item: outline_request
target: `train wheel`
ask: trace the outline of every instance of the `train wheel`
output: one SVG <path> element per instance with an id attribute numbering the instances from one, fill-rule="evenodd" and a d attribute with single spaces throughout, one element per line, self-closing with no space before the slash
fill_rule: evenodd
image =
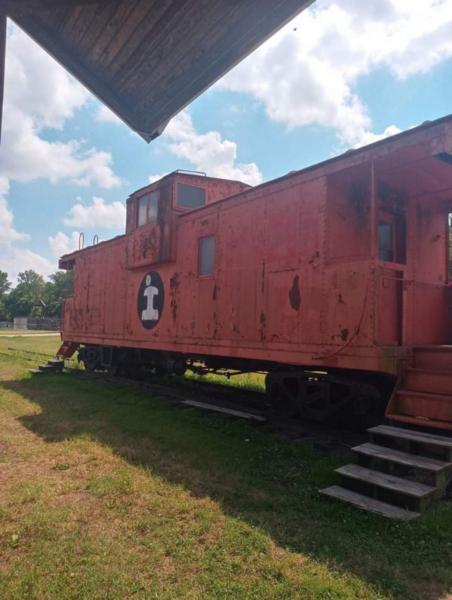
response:
<path id="1" fill-rule="evenodd" d="M 281 416 L 288 418 L 294 418 L 298 413 L 298 407 L 295 400 L 296 395 L 291 384 L 295 381 L 294 378 L 287 377 L 287 373 L 278 373 L 277 371 L 268 374 L 266 378 L 266 393 L 275 411 Z"/>
<path id="2" fill-rule="evenodd" d="M 114 376 L 119 375 L 121 370 L 121 366 L 118 362 L 117 364 L 111 365 L 107 370 L 109 375 Z"/>
<path id="3" fill-rule="evenodd" d="M 93 372 L 99 368 L 100 368 L 100 353 L 98 349 L 94 347 L 85 347 L 84 349 L 82 361 L 86 370 L 90 372 Z"/>

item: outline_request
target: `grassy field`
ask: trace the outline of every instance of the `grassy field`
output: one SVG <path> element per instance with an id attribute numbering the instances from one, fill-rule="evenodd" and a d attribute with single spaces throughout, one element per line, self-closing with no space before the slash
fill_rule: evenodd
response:
<path id="1" fill-rule="evenodd" d="M 259 599 L 356 600 L 446 600 L 452 589 L 452 506 L 445 504 L 436 512 L 410 523 L 391 522 L 319 498 L 318 489 L 335 481 L 333 470 L 351 457 L 320 453 L 300 444 L 284 442 L 245 423 L 172 407 L 169 403 L 138 392 L 101 383 L 82 381 L 72 374 L 52 375 L 31 379 L 27 372 L 30 366 L 16 351 L 12 359 L 0 353 L 0 599 L 5 600 L 92 600 Z M 56 338 L 25 339 L 0 341 L 1 353 L 9 345 L 47 353 L 57 346 Z"/>
<path id="2" fill-rule="evenodd" d="M 31 330 L 24 330 L 4 329 L 0 329 L 0 336 L 27 336 L 38 335 L 52 334 L 57 334 L 60 332 L 51 331 L 35 330 L 37 331 Z"/>

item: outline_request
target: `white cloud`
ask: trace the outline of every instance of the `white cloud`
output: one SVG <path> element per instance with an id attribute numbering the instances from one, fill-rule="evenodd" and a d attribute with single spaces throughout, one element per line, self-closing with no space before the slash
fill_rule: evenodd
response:
<path id="1" fill-rule="evenodd" d="M 366 131 L 357 132 L 356 136 L 356 140 L 355 147 L 358 147 L 370 144 L 392 136 L 401 133 L 402 130 L 397 127 L 393 125 L 386 128 L 382 134 L 376 134 Z"/>
<path id="2" fill-rule="evenodd" d="M 27 269 L 33 269 L 45 276 L 49 275 L 56 270 L 56 265 L 40 255 L 16 245 L 19 242 L 26 241 L 30 239 L 28 235 L 16 231 L 13 226 L 13 212 L 8 208 L 7 197 L 9 190 L 9 181 L 4 177 L 0 176 L 0 269 L 7 272 L 11 281 L 15 282 L 17 278 L 18 273 Z"/>
<path id="3" fill-rule="evenodd" d="M 31 269 L 43 276 L 46 277 L 53 273 L 58 269 L 57 264 L 36 253 L 33 252 L 28 249 L 19 248 L 12 245 L 4 247 L 0 244 L 0 249 L 2 256 L 0 267 L 3 271 L 7 272 L 10 280 L 16 285 L 18 273 Z"/>
<path id="4" fill-rule="evenodd" d="M 58 232 L 55 237 L 49 236 L 49 243 L 51 251 L 54 256 L 59 257 L 72 252 L 79 249 L 79 240 L 80 236 L 79 232 L 73 231 L 70 238 L 62 232 Z"/>
<path id="5" fill-rule="evenodd" d="M 73 206 L 69 212 L 69 216 L 63 219 L 63 223 L 68 226 L 93 228 L 91 227 L 108 228 L 112 229 L 119 228 L 125 228 L 126 216 L 126 209 L 124 205 L 118 201 L 108 204 L 102 198 L 96 197 L 92 197 L 92 205 L 86 206 L 80 203 Z"/>
<path id="6" fill-rule="evenodd" d="M 91 148 L 86 148 L 82 142 L 74 140 L 63 142 L 51 142 L 43 138 L 43 131 L 47 128 L 62 129 L 66 120 L 87 103 L 90 97 L 89 93 L 29 38 L 15 26 L 10 26 L 7 42 L 5 92 L 3 116 L 2 141 L 0 148 L 0 175 L 16 181 L 25 182 L 45 177 L 53 182 L 68 180 L 82 186 L 93 184 L 109 189 L 117 187 L 122 183 L 112 170 L 112 158 L 110 153 Z"/>
<path id="7" fill-rule="evenodd" d="M 435 65 L 452 56 L 452 0 L 363 0 L 318 0 L 310 10 L 304 12 L 220 81 L 217 87 L 250 94 L 264 105 L 267 114 L 272 120 L 296 127 L 314 124 L 335 129 L 343 142 L 355 148 L 374 136 L 370 133 L 372 124 L 368 109 L 354 90 L 357 79 L 377 68 L 385 67 L 400 79 L 427 72 Z M 395 129 L 387 128 L 386 133 Z"/>
<path id="8" fill-rule="evenodd" d="M 195 128 L 191 116 L 186 110 L 176 116 L 167 127 L 163 135 L 168 142 L 168 149 L 176 156 L 187 160 L 193 165 L 195 170 L 206 172 L 208 176 L 237 180 L 253 185 L 261 184 L 262 174 L 255 163 L 237 163 L 237 144 L 228 140 L 222 140 L 220 132 L 210 131 L 204 134 L 199 133 Z M 149 178 L 150 182 L 156 181 L 160 176 L 154 175 Z"/>
<path id="9" fill-rule="evenodd" d="M 149 176 L 149 183 L 151 184 L 157 181 L 158 181 L 167 175 L 169 173 L 166 173 L 158 175 L 153 175 Z"/>
<path id="10" fill-rule="evenodd" d="M 111 153 L 88 147 L 83 140 L 50 141 L 44 137 L 47 130 L 62 131 L 67 120 L 73 117 L 75 112 L 90 102 L 91 95 L 39 47 L 14 25 L 10 24 L 8 28 L 5 92 L 2 134 L 0 149 L 0 268 L 8 272 L 11 280 L 15 280 L 18 273 L 27 269 L 33 269 L 46 277 L 57 269 L 56 262 L 23 247 L 23 242 L 30 241 L 30 236 L 14 229 L 13 212 L 8 204 L 9 181 L 28 182 L 41 178 L 47 179 L 53 182 L 68 181 L 84 187 L 93 184 L 109 189 L 119 187 L 121 179 L 113 173 Z M 64 249 L 69 250 L 75 248 L 75 232 L 70 239 L 61 232 L 49 238 L 50 249 L 56 257 Z M 13 205 L 13 198 L 9 198 L 9 204 Z"/>
<path id="11" fill-rule="evenodd" d="M 108 123 L 120 125 L 124 125 L 123 121 L 106 106 L 102 104 L 98 107 L 95 113 L 95 119 L 100 122 L 104 123 Z"/>
<path id="12" fill-rule="evenodd" d="M 9 192 L 9 181 L 4 177 L 0 176 L 0 245 L 3 246 L 17 241 L 28 240 L 30 237 L 26 234 L 17 232 L 13 227 L 13 214 L 11 210 L 9 210 L 6 197 Z"/>

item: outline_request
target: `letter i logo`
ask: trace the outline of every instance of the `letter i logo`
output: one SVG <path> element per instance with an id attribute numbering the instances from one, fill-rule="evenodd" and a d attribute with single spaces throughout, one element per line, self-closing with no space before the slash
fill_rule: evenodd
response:
<path id="1" fill-rule="evenodd" d="M 138 315 L 143 326 L 147 329 L 152 329 L 157 325 L 161 318 L 164 305 L 164 289 L 163 282 L 158 272 L 149 272 L 143 279 L 140 286 L 138 294 L 137 303 Z"/>

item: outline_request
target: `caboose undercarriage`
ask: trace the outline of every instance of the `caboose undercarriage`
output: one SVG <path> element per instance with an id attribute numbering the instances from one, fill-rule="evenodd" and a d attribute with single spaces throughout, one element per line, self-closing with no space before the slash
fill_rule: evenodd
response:
<path id="1" fill-rule="evenodd" d="M 229 379 L 234 376 L 249 373 L 265 374 L 265 393 L 274 409 L 279 415 L 290 418 L 301 418 L 319 422 L 332 421 L 338 424 L 364 427 L 383 420 L 385 410 L 395 385 L 396 378 L 382 373 L 336 369 L 318 370 L 309 367 L 279 364 L 273 362 L 218 356 L 199 356 L 155 350 L 85 344 L 79 348 L 78 357 L 88 371 L 104 370 L 114 375 L 123 375 L 134 377 L 144 374 L 160 376 L 169 375 L 182 376 L 188 370 L 200 375 L 217 374 Z"/>

